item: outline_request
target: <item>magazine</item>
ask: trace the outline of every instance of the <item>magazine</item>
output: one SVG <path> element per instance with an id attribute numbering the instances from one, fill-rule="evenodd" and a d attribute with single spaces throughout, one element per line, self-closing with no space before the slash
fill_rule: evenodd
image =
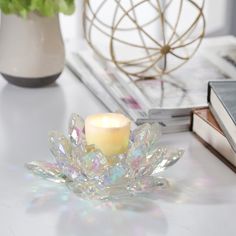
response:
<path id="1" fill-rule="evenodd" d="M 99 84 L 97 80 L 90 72 L 84 64 L 75 54 L 71 53 L 67 55 L 67 64 L 68 68 L 72 71 L 72 73 L 80 79 L 82 83 L 84 83 L 87 88 L 98 98 L 109 111 L 114 112 L 119 111 L 124 112 L 120 106 L 117 103 L 114 98 L 107 93 L 103 87 Z"/>
<path id="2" fill-rule="evenodd" d="M 90 48 L 79 51 L 72 51 L 67 58 L 67 64 L 74 72 L 85 84 L 106 106 L 109 110 L 113 112 L 118 110 L 126 114 L 137 124 L 141 124 L 147 122 L 159 122 L 163 128 L 165 133 L 172 132 L 180 132 L 188 130 L 190 126 L 190 116 L 193 109 L 207 106 L 207 85 L 209 81 L 229 79 L 233 78 L 234 74 L 236 79 L 236 73 L 235 68 L 228 73 L 225 69 L 220 67 L 217 60 L 222 59 L 232 67 L 235 56 L 232 49 L 228 50 L 229 54 L 217 52 L 214 55 L 206 50 L 203 50 L 208 53 L 200 53 L 182 67 L 174 72 L 170 75 L 165 75 L 162 79 L 140 80 L 126 75 L 116 69 L 114 65 L 99 58 L 95 55 Z"/>

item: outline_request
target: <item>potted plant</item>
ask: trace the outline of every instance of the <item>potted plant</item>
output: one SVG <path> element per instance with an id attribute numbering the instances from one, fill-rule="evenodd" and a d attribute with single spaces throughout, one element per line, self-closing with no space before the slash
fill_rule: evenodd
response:
<path id="1" fill-rule="evenodd" d="M 64 45 L 60 29 L 59 20 L 59 13 L 72 14 L 75 7 L 74 0 L 0 0 L 0 8 L 2 12 L 1 16 L 0 39 L 0 72 L 9 82 L 19 86 L 34 87 L 44 86 L 53 82 L 57 79 L 63 70 L 65 59 L 65 54 Z"/>

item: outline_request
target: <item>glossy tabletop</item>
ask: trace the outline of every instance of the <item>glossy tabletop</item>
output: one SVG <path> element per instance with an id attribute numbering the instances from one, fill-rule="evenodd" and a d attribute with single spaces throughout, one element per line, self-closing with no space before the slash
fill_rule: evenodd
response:
<path id="1" fill-rule="evenodd" d="M 174 236 L 199 236 L 205 235 L 209 236 L 236 235 L 235 213 L 236 209 L 236 175 L 212 154 L 189 132 L 163 136 L 162 141 L 163 145 L 179 146 L 186 150 L 184 157 L 173 167 L 166 171 L 165 176 L 170 180 L 170 188 L 153 192 L 148 195 L 115 203 L 103 202 L 92 202 L 81 200 L 63 186 L 45 181 L 28 173 L 24 167 L 24 163 L 33 160 L 47 160 L 52 158 L 47 145 L 47 131 L 56 129 L 66 132 L 68 120 L 72 112 L 77 112 L 84 117 L 90 114 L 107 111 L 102 104 L 66 69 L 57 83 L 49 87 L 37 89 L 20 88 L 6 83 L 1 77 L 0 84 L 0 236 L 80 236 L 106 235 L 153 236 L 159 235 Z"/>

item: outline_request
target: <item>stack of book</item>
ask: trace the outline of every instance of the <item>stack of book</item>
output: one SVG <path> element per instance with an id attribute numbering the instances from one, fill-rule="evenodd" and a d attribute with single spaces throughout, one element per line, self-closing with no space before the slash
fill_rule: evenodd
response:
<path id="1" fill-rule="evenodd" d="M 217 153 L 219 157 L 235 171 L 236 169 L 236 80 L 231 80 L 229 81 L 219 81 L 209 82 L 208 89 L 208 98 L 209 108 L 200 109 L 196 109 L 193 113 L 192 122 L 192 129 L 208 147 Z"/>

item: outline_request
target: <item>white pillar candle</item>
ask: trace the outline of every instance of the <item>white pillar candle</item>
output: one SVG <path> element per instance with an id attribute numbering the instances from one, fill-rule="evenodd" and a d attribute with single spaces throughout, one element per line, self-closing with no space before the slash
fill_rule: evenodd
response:
<path id="1" fill-rule="evenodd" d="M 85 128 L 86 140 L 88 145 L 94 144 L 98 148 L 107 156 L 111 156 L 126 152 L 128 148 L 129 139 L 130 133 L 130 120 L 122 114 L 114 113 L 107 113 L 105 114 L 100 114 L 92 115 L 86 118 L 85 123 Z"/>

